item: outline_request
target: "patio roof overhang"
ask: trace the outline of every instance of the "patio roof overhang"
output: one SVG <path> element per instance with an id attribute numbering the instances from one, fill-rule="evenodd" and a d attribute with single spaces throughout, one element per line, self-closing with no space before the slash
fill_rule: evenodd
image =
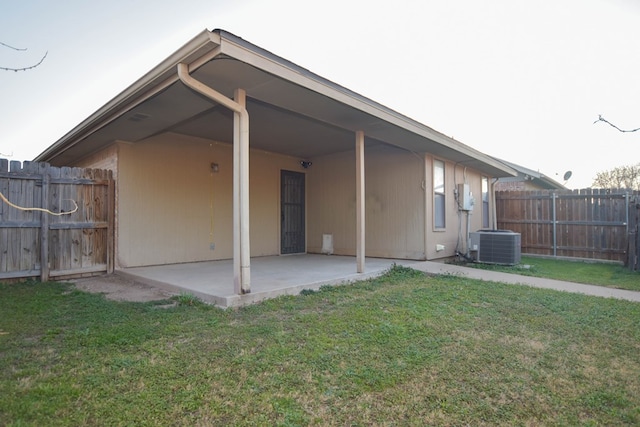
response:
<path id="1" fill-rule="evenodd" d="M 178 78 L 177 63 L 188 64 L 192 76 L 231 99 L 237 88 L 245 89 L 247 96 L 247 109 L 251 118 L 251 147 L 306 159 L 342 151 L 353 150 L 355 132 L 363 131 L 368 145 L 389 144 L 417 153 L 428 153 L 475 169 L 492 177 L 516 176 L 516 171 L 499 161 L 367 98 L 334 83 L 223 30 L 205 30 L 144 76 L 36 157 L 35 161 L 44 161 L 61 166 L 70 164 L 118 140 L 137 142 L 154 135 L 171 132 L 227 142 L 233 141 L 233 113 L 221 106 L 187 88 Z"/>

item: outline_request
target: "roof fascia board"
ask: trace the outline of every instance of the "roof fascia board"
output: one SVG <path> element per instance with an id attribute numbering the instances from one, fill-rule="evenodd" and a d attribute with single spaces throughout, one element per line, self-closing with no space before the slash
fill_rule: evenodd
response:
<path id="1" fill-rule="evenodd" d="M 504 160 L 499 160 L 503 163 L 511 167 L 517 171 L 527 175 L 529 175 L 536 178 L 541 178 L 543 175 L 537 171 L 532 170 L 523 166 Z"/>
<path id="2" fill-rule="evenodd" d="M 512 168 L 472 148 L 380 104 L 311 72 L 223 30 L 215 30 L 220 36 L 220 44 L 222 53 L 298 85 L 323 95 L 428 139 L 445 146 L 467 156 L 477 159 L 496 169 L 513 176 L 518 175 Z"/>
<path id="3" fill-rule="evenodd" d="M 36 161 L 48 161 L 80 142 L 90 134 L 99 130 L 141 103 L 163 90 L 178 80 L 176 65 L 182 62 L 189 64 L 189 71 L 192 72 L 218 55 L 223 53 L 253 66 L 347 105 L 430 140 L 485 164 L 491 169 L 513 176 L 517 175 L 514 169 L 503 163 L 384 106 L 334 83 L 223 30 L 204 30 L 166 59 L 90 116 L 35 158 Z M 204 48 L 205 52 L 198 52 Z"/>
<path id="4" fill-rule="evenodd" d="M 131 85 L 44 151 L 36 157 L 34 161 L 49 161 L 53 156 L 58 155 L 75 145 L 92 133 L 99 130 L 128 111 L 166 88 L 178 80 L 177 72 L 175 70 L 176 65 L 183 61 L 195 52 L 211 44 L 211 49 L 206 56 L 211 58 L 219 53 L 220 39 L 219 35 L 208 30 L 204 30 L 178 50 Z"/>
<path id="5" fill-rule="evenodd" d="M 544 175 L 542 173 L 539 179 L 547 185 L 555 189 L 566 189 L 566 186 Z"/>
<path id="6" fill-rule="evenodd" d="M 502 159 L 494 158 L 500 162 L 514 169 L 518 173 L 518 177 L 529 177 L 538 185 L 547 189 L 566 189 L 566 186 L 543 174 L 539 172 L 511 162 Z M 513 180 L 505 179 L 505 182 Z M 514 181 L 518 181 L 517 177 Z"/>

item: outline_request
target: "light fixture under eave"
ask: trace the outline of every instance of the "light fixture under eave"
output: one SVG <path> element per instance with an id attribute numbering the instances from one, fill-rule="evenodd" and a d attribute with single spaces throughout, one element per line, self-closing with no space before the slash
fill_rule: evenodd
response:
<path id="1" fill-rule="evenodd" d="M 309 168 L 312 164 L 312 162 L 310 161 L 306 161 L 302 160 L 304 161 L 300 161 L 300 165 L 305 169 Z"/>

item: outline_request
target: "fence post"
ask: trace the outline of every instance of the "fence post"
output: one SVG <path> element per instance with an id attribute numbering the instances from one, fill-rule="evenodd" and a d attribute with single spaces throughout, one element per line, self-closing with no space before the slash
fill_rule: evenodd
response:
<path id="1" fill-rule="evenodd" d="M 625 234 L 627 241 L 627 264 L 630 269 L 634 269 L 636 255 L 631 253 L 631 246 L 633 245 L 635 250 L 635 241 L 633 242 L 631 241 L 632 235 L 630 231 L 629 222 L 630 205 L 629 200 L 629 194 L 627 190 L 624 195 L 625 203 L 625 212 L 626 218 L 625 223 L 626 227 Z M 635 238 L 635 232 L 633 237 Z"/>
<path id="2" fill-rule="evenodd" d="M 552 195 L 552 220 L 553 228 L 552 226 L 553 232 L 553 257 L 557 256 L 557 229 L 556 206 L 556 200 L 557 196 L 555 192 L 553 192 Z"/>
<path id="3" fill-rule="evenodd" d="M 626 217 L 625 221 L 626 229 L 627 235 L 629 231 L 629 214 L 630 202 L 629 198 L 630 198 L 629 192 L 625 192 L 625 196 L 624 194 L 625 200 L 625 211 Z"/>
<path id="4" fill-rule="evenodd" d="M 49 233 L 49 215 L 45 212 L 41 210 L 40 231 L 40 278 L 41 282 L 45 282 L 49 280 L 49 243 L 48 239 Z M 42 195 L 41 208 L 47 209 L 48 205 L 49 196 L 50 176 L 46 167 L 42 172 Z"/>
<path id="5" fill-rule="evenodd" d="M 640 239 L 638 239 L 636 231 L 630 231 L 628 234 L 628 249 L 626 263 L 625 265 L 627 266 L 629 270 L 634 271 L 638 270 L 638 247 L 640 244 Z"/>
<path id="6" fill-rule="evenodd" d="M 636 271 L 640 271 L 640 236 L 639 238 L 640 227 L 636 227 L 635 238 L 636 249 L 635 252 L 635 257 L 634 262 L 635 260 L 634 269 Z M 638 216 L 636 216 L 636 221 L 638 220 Z"/>
<path id="7" fill-rule="evenodd" d="M 627 245 L 628 249 L 627 258 L 627 266 L 632 271 L 640 271 L 640 196 L 636 196 L 633 201 L 628 198 L 627 201 L 627 224 L 628 234 L 627 232 L 628 240 Z"/>
<path id="8" fill-rule="evenodd" d="M 108 209 L 108 214 L 107 249 L 107 274 L 113 274 L 115 266 L 115 182 L 111 171 L 106 171 L 106 175 L 108 180 L 108 188 L 107 193 L 108 203 L 107 201 Z"/>

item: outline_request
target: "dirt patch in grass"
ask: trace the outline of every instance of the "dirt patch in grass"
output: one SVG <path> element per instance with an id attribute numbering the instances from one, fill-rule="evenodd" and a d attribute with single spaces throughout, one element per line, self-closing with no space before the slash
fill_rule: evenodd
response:
<path id="1" fill-rule="evenodd" d="M 148 302 L 168 299 L 176 294 L 155 287 L 137 282 L 114 274 L 98 276 L 71 280 L 69 282 L 75 285 L 77 289 L 87 292 L 104 294 L 107 299 L 119 301 L 140 302 Z"/>

